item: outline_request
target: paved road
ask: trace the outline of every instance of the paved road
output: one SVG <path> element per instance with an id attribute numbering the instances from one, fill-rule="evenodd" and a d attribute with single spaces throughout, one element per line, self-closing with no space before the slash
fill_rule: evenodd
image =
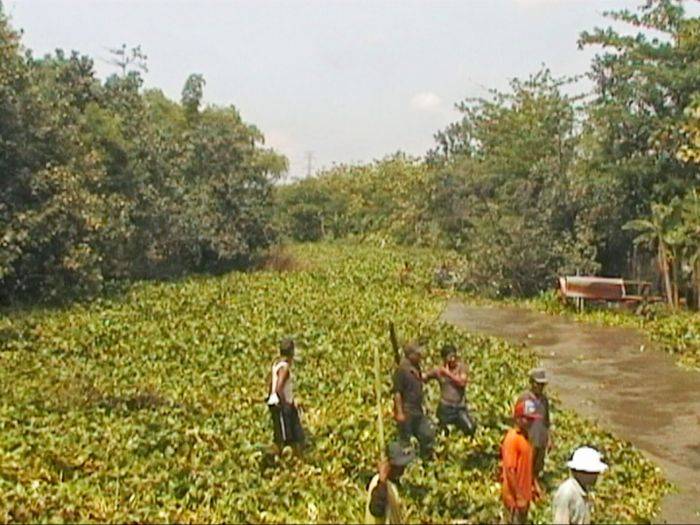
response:
<path id="1" fill-rule="evenodd" d="M 676 366 L 672 358 L 663 352 L 650 349 L 651 343 L 637 331 L 625 328 L 601 327 L 513 307 L 490 307 L 466 305 L 454 299 L 449 301 L 441 318 L 446 321 L 469 330 L 505 338 L 515 342 L 524 342 L 536 350 L 552 376 L 551 385 L 566 406 L 597 421 L 620 436 L 632 442 L 665 471 L 667 478 L 679 487 L 679 493 L 668 496 L 662 504 L 661 521 L 671 523 L 700 523 L 700 373 L 683 370 Z"/>

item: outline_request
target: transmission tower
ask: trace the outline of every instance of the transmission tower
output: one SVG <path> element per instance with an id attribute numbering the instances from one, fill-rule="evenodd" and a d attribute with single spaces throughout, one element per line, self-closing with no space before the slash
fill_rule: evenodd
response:
<path id="1" fill-rule="evenodd" d="M 306 163 L 307 167 L 307 171 L 306 175 L 307 177 L 311 177 L 313 164 L 314 152 L 312 151 L 306 151 L 305 154 Z"/>

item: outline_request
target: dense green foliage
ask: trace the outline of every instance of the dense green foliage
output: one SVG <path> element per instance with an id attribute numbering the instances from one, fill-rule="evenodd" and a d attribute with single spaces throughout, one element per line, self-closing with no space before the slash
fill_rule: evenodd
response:
<path id="1" fill-rule="evenodd" d="M 271 226 L 271 182 L 285 167 L 285 160 L 263 146 L 263 134 L 242 121 L 235 107 L 200 107 L 204 79 L 194 74 L 184 86 L 182 105 L 168 100 L 159 90 L 143 90 L 140 74 L 131 67 L 124 48 L 120 52 L 122 73 L 101 82 L 96 78 L 92 60 L 75 52 L 67 56 L 63 51 L 38 59 L 23 50 L 18 36 L 0 9 L 0 303 L 20 297 L 60 298 L 83 292 L 97 292 L 106 278 L 154 275 L 200 269 L 243 260 L 275 239 Z"/>
<path id="2" fill-rule="evenodd" d="M 402 155 L 398 155 L 369 165 L 352 166 L 340 165 L 316 177 L 304 179 L 293 184 L 277 187 L 278 217 L 281 229 L 297 241 L 313 241 L 325 238 L 342 238 L 353 235 L 364 238 L 372 234 L 407 244 L 421 243 L 427 245 L 439 240 L 431 238 L 431 224 L 427 219 L 433 181 L 426 166 L 419 161 Z"/>
<path id="3" fill-rule="evenodd" d="M 566 95 L 574 79 L 557 79 L 545 69 L 525 80 L 513 80 L 507 92 L 491 91 L 491 97 L 465 100 L 456 104 L 463 118 L 436 134 L 436 145 L 427 155 L 423 164 L 395 157 L 367 166 L 340 167 L 280 191 L 281 203 L 290 210 L 291 217 L 282 218 L 292 238 L 309 239 L 378 232 L 400 242 L 439 245 L 457 250 L 465 257 L 466 287 L 494 296 L 534 294 L 553 285 L 556 274 L 599 272 L 606 275 L 625 275 L 658 280 L 659 289 L 668 289 L 669 302 L 676 304 L 682 295 L 700 305 L 697 222 L 694 215 L 680 212 L 681 207 L 690 211 L 700 179 L 697 162 L 697 94 L 700 89 L 700 20 L 685 16 L 681 1 L 650 0 L 635 13 L 625 11 L 606 14 L 616 22 L 626 22 L 638 35 L 626 36 L 610 28 L 581 33 L 580 46 L 600 46 L 589 73 L 595 87 L 588 97 Z M 666 206 L 678 211 L 663 229 L 650 227 L 654 210 Z M 353 225 L 336 229 L 328 224 Z"/>
<path id="4" fill-rule="evenodd" d="M 363 516 L 364 488 L 378 460 L 374 410 L 373 349 L 380 346 L 386 425 L 390 428 L 390 374 L 393 364 L 386 327 L 393 318 L 402 337 L 426 337 L 429 365 L 438 363 L 440 344 L 455 342 L 471 365 L 470 403 L 481 425 L 473 441 L 456 435 L 438 438 L 436 463 L 411 465 L 402 486 L 411 522 L 497 521 L 501 505 L 497 480 L 499 443 L 508 424 L 512 402 L 524 386 L 535 356 L 496 339 L 462 333 L 435 320 L 444 300 L 430 292 L 430 272 L 439 257 L 431 251 L 316 244 L 294 250 L 303 270 L 288 272 L 231 273 L 221 277 L 194 277 L 178 282 L 136 285 L 122 297 L 64 309 L 15 313 L 0 320 L 2 343 L 0 379 L 9 386 L 0 403 L 0 520 L 44 521 L 353 522 Z M 611 467 L 597 487 L 596 523 L 650 521 L 666 488 L 657 470 L 633 448 L 567 411 L 555 410 L 557 447 L 547 462 L 549 491 L 566 475 L 565 459 L 582 442 L 600 447 Z M 296 369 L 297 392 L 312 445 L 303 463 L 285 455 L 275 465 L 265 453 L 272 435 L 264 399 L 268 371 L 280 336 L 292 334 L 296 337 L 302 358 Z M 532 511 L 536 523 L 549 521 L 549 497 Z M 429 385 L 427 403 L 434 408 L 439 392 Z M 399 275 L 406 259 L 415 262 L 411 274 Z"/>

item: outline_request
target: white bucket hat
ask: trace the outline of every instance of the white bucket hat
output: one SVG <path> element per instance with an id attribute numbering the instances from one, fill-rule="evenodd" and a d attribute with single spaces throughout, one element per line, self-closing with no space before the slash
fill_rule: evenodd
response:
<path id="1" fill-rule="evenodd" d="M 600 453 L 596 450 L 590 447 L 581 447 L 576 449 L 571 460 L 566 464 L 570 469 L 580 471 L 592 473 L 603 473 L 609 466 L 602 462 Z"/>

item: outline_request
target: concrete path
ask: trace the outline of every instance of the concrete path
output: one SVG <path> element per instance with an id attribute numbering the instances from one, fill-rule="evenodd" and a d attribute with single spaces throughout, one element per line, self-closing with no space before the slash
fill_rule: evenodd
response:
<path id="1" fill-rule="evenodd" d="M 662 505 L 661 521 L 671 523 L 700 523 L 700 374 L 683 370 L 676 366 L 672 357 L 660 351 L 650 349 L 651 343 L 638 331 L 624 328 L 602 327 L 513 307 L 491 307 L 466 305 L 452 298 L 442 315 L 443 320 L 465 329 L 528 344 L 537 351 L 543 364 L 551 374 L 551 385 L 566 406 L 596 421 L 616 434 L 632 442 L 665 471 L 667 478 L 678 486 L 680 493 L 667 496 Z"/>

